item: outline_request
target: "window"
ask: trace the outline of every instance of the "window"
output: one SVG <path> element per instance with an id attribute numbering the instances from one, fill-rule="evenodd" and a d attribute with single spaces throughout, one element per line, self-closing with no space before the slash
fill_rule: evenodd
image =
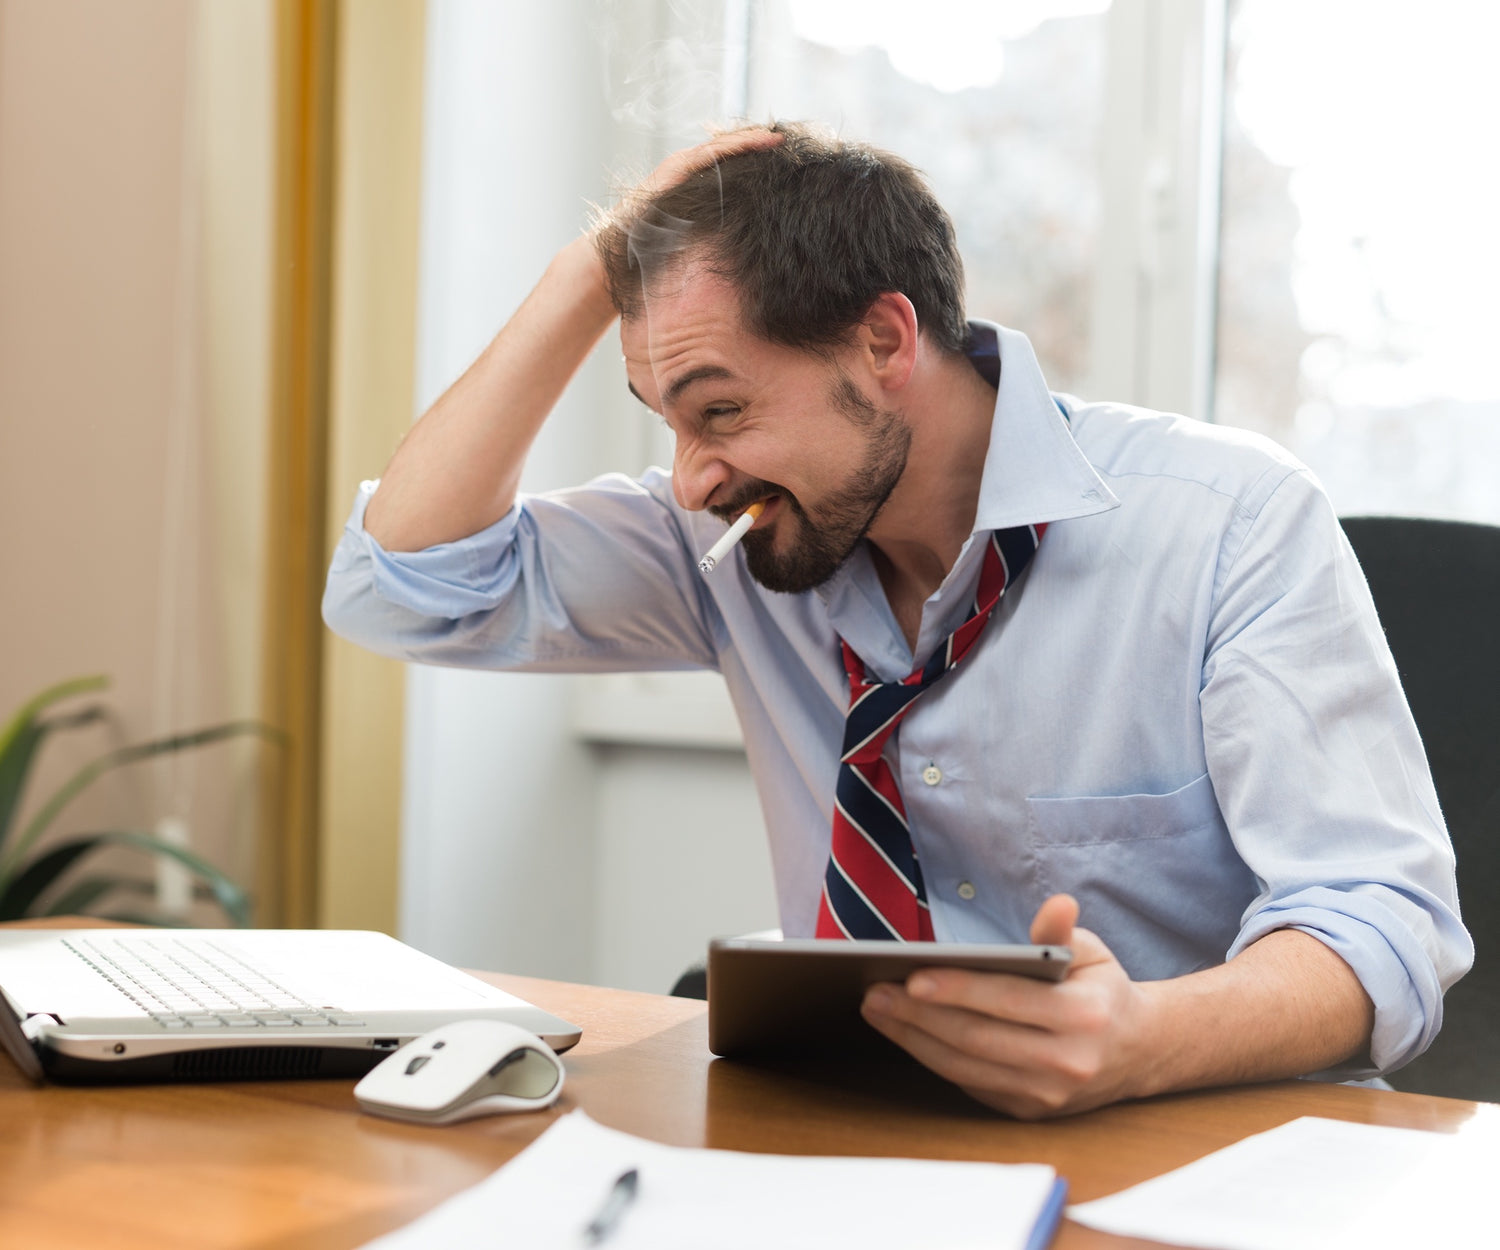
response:
<path id="1" fill-rule="evenodd" d="M 1494 298 L 1500 273 L 1500 172 L 1495 155 L 1495 124 L 1500 115 L 1500 80 L 1489 63 L 1500 25 L 1495 7 L 1452 0 L 1373 5 L 1356 0 L 1236 0 L 1230 5 L 1214 419 L 1260 430 L 1290 449 L 1319 473 L 1340 513 L 1387 512 L 1500 522 L 1500 351 L 1500 311 Z"/>
<path id="2" fill-rule="evenodd" d="M 1272 436 L 1315 469 L 1341 513 L 1392 512 L 1500 522 L 1500 310 L 1500 166 L 1492 155 L 1500 79 L 1483 61 L 1500 36 L 1500 7 L 1452 0 L 930 0 L 918 7 L 905 0 L 659 0 L 659 32 L 615 74 L 616 120 L 651 127 L 658 155 L 690 139 L 706 114 L 815 119 L 913 160 L 953 215 L 966 264 L 970 310 L 1026 332 L 1053 387 L 1252 428 Z M 606 705 L 592 682 L 585 699 L 598 736 L 680 740 L 685 721 L 670 699 L 702 696 L 714 679 L 634 675 L 616 678 L 624 702 Z M 656 422 L 642 419 L 642 443 L 660 463 L 672 453 Z M 657 729 L 620 731 L 641 707 L 667 708 Z M 721 744 L 733 731 L 727 710 L 697 736 Z"/>
<path id="3" fill-rule="evenodd" d="M 966 267 L 970 315 L 1002 321 L 1028 333 L 1054 388 L 1079 391 L 1089 370 L 1092 301 L 1100 208 L 1099 145 L 1108 0 L 1038 0 L 1025 4 L 947 0 L 918 15 L 910 3 L 872 0 L 767 0 L 755 10 L 749 78 L 750 115 L 816 120 L 847 136 L 896 152 L 921 168 L 954 220 Z"/>

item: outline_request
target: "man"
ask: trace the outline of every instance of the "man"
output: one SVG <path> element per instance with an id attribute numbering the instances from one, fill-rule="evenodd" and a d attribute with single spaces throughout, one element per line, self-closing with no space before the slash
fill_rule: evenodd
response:
<path id="1" fill-rule="evenodd" d="M 1163 415 L 1050 395 L 1023 336 L 963 318 L 961 268 L 948 219 L 910 166 L 892 157 L 787 126 L 728 133 L 669 159 L 595 236 L 567 246 L 489 349 L 411 431 L 376 490 L 362 492 L 332 567 L 324 617 L 353 640 L 405 659 L 540 670 L 705 666 L 723 672 L 741 719 L 772 842 L 783 928 L 791 936 L 859 934 L 1071 944 L 1075 963 L 1062 984 L 937 968 L 867 994 L 865 1018 L 922 1062 L 996 1108 L 1030 1118 L 1168 1090 L 1315 1073 L 1358 1079 L 1401 1065 L 1429 1045 L 1441 1022 L 1441 994 L 1473 958 L 1457 913 L 1452 857 L 1423 754 L 1362 578 L 1323 495 L 1306 470 L 1266 441 Z M 629 385 L 676 436 L 674 469 L 516 501 L 525 451 L 569 378 L 618 314 Z M 743 545 L 705 578 L 696 559 L 753 503 L 764 505 Z M 856 728 L 865 708 L 892 699 L 878 735 Z"/>

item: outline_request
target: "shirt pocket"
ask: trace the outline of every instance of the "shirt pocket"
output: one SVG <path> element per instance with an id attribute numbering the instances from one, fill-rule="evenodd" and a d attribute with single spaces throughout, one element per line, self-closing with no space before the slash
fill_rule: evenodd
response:
<path id="1" fill-rule="evenodd" d="M 1208 773 L 1169 793 L 1027 799 L 1030 833 L 1043 893 L 1067 892 L 1080 902 L 1080 923 L 1099 934 L 1133 978 L 1150 979 L 1174 976 L 1221 962 L 1258 890 L 1255 877 L 1235 850 L 1219 808 Z"/>
<path id="2" fill-rule="evenodd" d="M 1205 773 L 1171 793 L 1092 797 L 1027 798 L 1034 841 L 1039 846 L 1085 846 L 1151 839 L 1173 838 L 1209 828 L 1223 829 L 1223 823 L 1209 775 Z"/>

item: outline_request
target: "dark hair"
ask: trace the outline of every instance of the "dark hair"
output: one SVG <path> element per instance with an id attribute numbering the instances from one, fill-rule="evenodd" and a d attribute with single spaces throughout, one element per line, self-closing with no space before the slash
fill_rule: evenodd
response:
<path id="1" fill-rule="evenodd" d="M 844 343 L 881 293 L 900 292 L 912 301 L 920 328 L 945 350 L 962 352 L 967 340 L 963 298 L 963 272 L 951 220 L 914 167 L 900 158 L 865 145 L 846 142 L 798 123 L 777 123 L 771 128 L 786 136 L 781 144 L 731 155 L 655 197 L 628 199 L 597 230 L 596 239 L 611 299 L 622 316 L 630 318 L 641 310 L 643 283 L 689 252 L 738 289 L 747 325 L 766 340 L 819 351 Z"/>

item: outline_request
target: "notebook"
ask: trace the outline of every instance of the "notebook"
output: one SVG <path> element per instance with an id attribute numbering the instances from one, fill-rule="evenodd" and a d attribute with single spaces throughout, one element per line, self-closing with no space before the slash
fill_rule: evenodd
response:
<path id="1" fill-rule="evenodd" d="M 538 1035 L 560 1052 L 582 1036 L 579 1027 L 378 932 L 319 930 L 161 930 L 103 929 L 0 931 L 0 1039 L 22 1069 L 64 1083 L 227 1080 L 361 1075 L 398 1047 L 444 1023 L 471 1018 L 510 1021 Z"/>
<path id="2" fill-rule="evenodd" d="M 550 1125 L 533 1143 L 487 1179 L 448 1200 L 407 1226 L 367 1244 L 364 1250 L 426 1250 L 430 1247 L 519 1246 L 532 1250 L 570 1250 L 602 1243 L 603 1250 L 801 1250 L 854 1246 L 864 1250 L 1044 1250 L 1059 1223 L 1068 1185 L 1049 1165 L 898 1158 L 801 1156 L 668 1146 L 600 1125 L 576 1109 Z M 636 1176 L 623 1201 L 613 1198 L 627 1172 Z"/>

